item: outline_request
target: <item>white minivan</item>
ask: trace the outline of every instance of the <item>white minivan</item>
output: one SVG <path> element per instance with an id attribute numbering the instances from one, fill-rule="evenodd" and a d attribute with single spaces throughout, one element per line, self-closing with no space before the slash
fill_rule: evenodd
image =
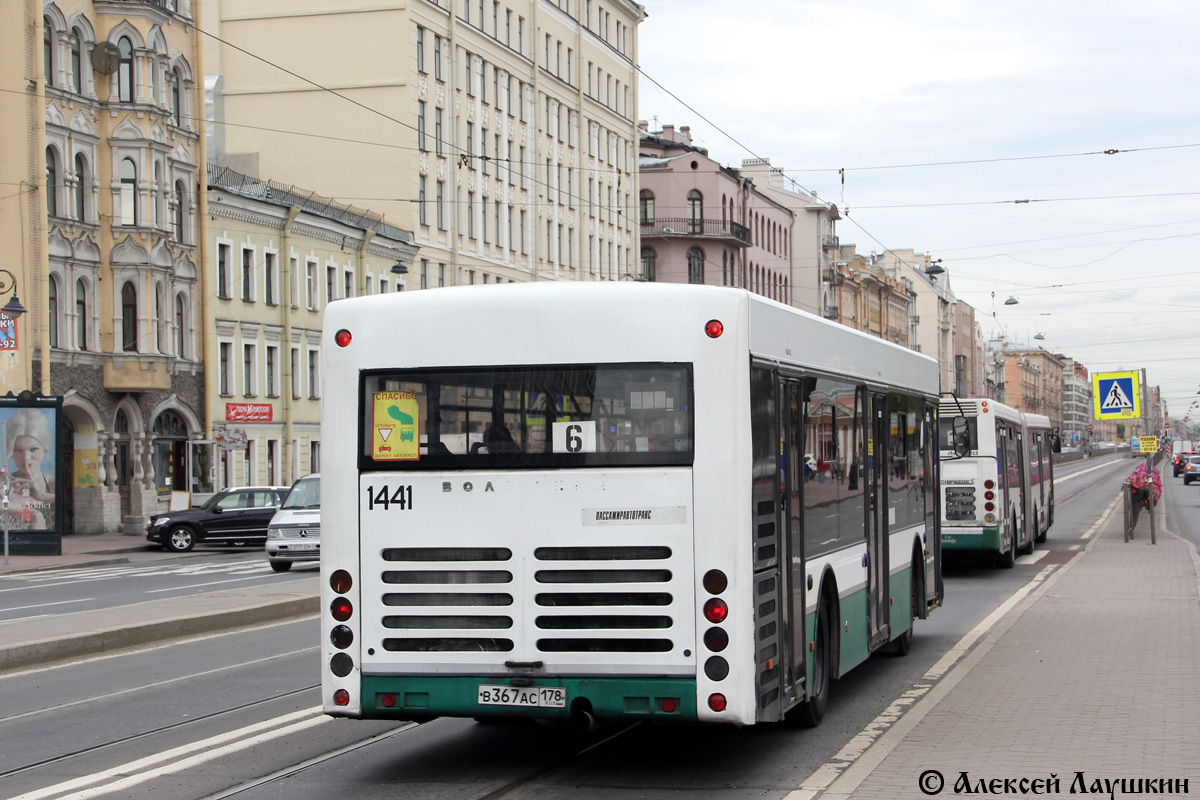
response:
<path id="1" fill-rule="evenodd" d="M 271 568 L 277 572 L 288 571 L 294 562 L 320 561 L 320 477 L 318 473 L 299 478 L 293 485 L 269 524 L 266 543 L 266 552 Z"/>

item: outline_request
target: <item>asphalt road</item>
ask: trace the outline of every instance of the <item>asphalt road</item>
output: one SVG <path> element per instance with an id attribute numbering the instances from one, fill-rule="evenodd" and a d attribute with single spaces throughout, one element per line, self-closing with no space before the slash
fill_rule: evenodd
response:
<path id="1" fill-rule="evenodd" d="M 875 737 L 899 707 L 897 700 L 923 680 L 930 669 L 998 608 L 1072 556 L 1133 466 L 1128 459 L 1104 458 L 1066 466 L 1058 471 L 1056 519 L 1047 543 L 1006 571 L 963 560 L 946 565 L 946 605 L 917 626 L 913 651 L 906 657 L 878 655 L 835 684 L 825 722 L 815 730 L 762 725 L 743 729 L 685 726 L 614 725 L 591 732 L 535 725 L 485 725 L 458 719 L 439 719 L 422 725 L 334 720 L 318 713 L 318 626 L 315 618 L 0 676 L 0 797 L 47 800 L 60 797 L 310 799 L 335 797 L 476 798 L 581 798 L 607 800 L 703 798 L 783 798 L 864 731 Z M 111 589 L 110 599 L 137 602 L 173 581 L 199 586 L 223 580 L 255 579 L 253 553 L 181 561 L 179 568 L 208 563 L 205 569 L 104 580 L 99 567 L 94 578 L 53 587 L 66 598 L 96 595 L 116 583 L 133 583 L 136 591 Z"/>

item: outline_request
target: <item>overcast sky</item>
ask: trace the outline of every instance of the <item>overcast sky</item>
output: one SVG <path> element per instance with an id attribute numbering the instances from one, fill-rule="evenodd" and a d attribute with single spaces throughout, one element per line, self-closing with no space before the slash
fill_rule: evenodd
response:
<path id="1" fill-rule="evenodd" d="M 1172 417 L 1183 418 L 1200 390 L 1200 4 L 1191 0 L 1144 0 L 1140 2 L 1008 0 L 1004 2 L 813 0 L 645 0 L 648 16 L 638 32 L 641 79 L 639 116 L 657 130 L 662 124 L 691 125 L 694 141 L 724 165 L 739 166 L 743 158 L 761 157 L 844 211 L 837 235 L 863 252 L 910 248 L 944 259 L 953 292 L 976 308 L 985 335 L 1000 331 L 1018 345 L 1039 345 L 1077 359 L 1094 372 L 1145 368 L 1149 385 L 1161 385 Z"/>

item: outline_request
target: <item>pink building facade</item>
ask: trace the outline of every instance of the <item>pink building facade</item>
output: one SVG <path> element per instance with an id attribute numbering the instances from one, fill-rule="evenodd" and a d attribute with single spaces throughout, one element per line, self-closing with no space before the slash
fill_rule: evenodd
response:
<path id="1" fill-rule="evenodd" d="M 640 184 L 638 210 L 641 240 L 640 277 L 653 281 L 741 287 L 786 304 L 794 303 L 795 281 L 791 249 L 793 213 L 761 192 L 737 170 L 722 166 L 708 157 L 705 149 L 692 145 L 689 127 L 664 126 L 662 131 L 651 133 L 640 123 L 639 172 Z"/>

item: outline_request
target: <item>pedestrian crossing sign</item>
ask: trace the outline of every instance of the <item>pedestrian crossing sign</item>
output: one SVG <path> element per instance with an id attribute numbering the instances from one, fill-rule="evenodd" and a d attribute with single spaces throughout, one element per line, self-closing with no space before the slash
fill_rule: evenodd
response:
<path id="1" fill-rule="evenodd" d="M 1137 418 L 1141 416 L 1139 372 L 1120 372 L 1118 373 L 1093 373 L 1094 417 L 1099 420 Z"/>

